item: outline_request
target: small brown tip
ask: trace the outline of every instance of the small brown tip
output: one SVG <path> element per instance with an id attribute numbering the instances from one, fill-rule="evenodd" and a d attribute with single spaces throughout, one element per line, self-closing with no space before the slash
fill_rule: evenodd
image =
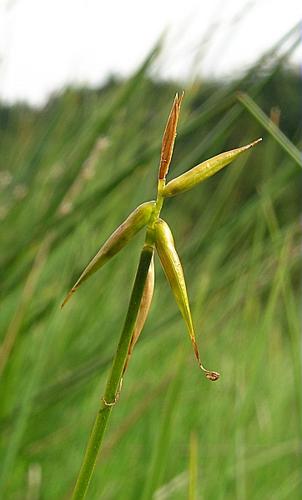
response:
<path id="1" fill-rule="evenodd" d="M 203 369 L 203 371 L 205 375 L 208 380 L 215 381 L 219 379 L 220 378 L 220 374 L 218 372 L 212 371 L 207 370 L 200 362 L 199 366 L 202 371 Z"/>
<path id="2" fill-rule="evenodd" d="M 215 381 L 219 379 L 220 378 L 220 374 L 218 372 L 212 371 L 207 371 L 205 374 L 206 378 L 211 381 Z"/>
<path id="3" fill-rule="evenodd" d="M 68 293 L 65 298 L 60 307 L 61 307 L 61 310 L 69 300 L 76 290 L 76 288 L 72 288 Z"/>

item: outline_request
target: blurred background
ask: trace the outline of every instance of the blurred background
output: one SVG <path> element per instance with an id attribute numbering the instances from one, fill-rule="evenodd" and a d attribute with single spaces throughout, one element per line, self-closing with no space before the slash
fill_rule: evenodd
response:
<path id="1" fill-rule="evenodd" d="M 197 369 L 188 335 L 158 261 L 156 265 L 156 288 L 150 314 L 129 366 L 119 403 L 114 410 L 88 495 L 90 499 L 149 500 L 302 499 L 301 280 L 301 38 L 301 7 L 297 1 L 218 1 L 206 6 L 201 2 L 126 2 L 9 0 L 0 3 L 0 237 L 1 241 L 0 368 L 0 498 L 18 500 L 69 499 L 122 327 L 144 235 L 140 235 L 82 287 L 62 312 L 59 307 L 64 295 L 102 243 L 138 204 L 154 198 L 162 132 L 176 91 L 186 90 L 169 180 L 211 156 L 263 136 L 262 144 L 189 193 L 167 200 L 162 215 L 173 230 L 177 248 L 183 264 L 202 358 L 206 366 L 222 373 L 220 381 L 211 385 Z"/>

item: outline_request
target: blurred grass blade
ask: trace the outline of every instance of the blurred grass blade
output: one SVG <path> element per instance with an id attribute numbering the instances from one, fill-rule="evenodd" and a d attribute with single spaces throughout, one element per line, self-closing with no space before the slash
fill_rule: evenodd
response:
<path id="1" fill-rule="evenodd" d="M 128 217 L 114 232 L 107 240 L 95 256 L 86 267 L 80 277 L 66 296 L 61 306 L 62 308 L 66 304 L 73 294 L 85 280 L 86 280 L 100 268 L 126 245 L 134 235 L 148 223 L 155 203 L 151 201 L 142 204 L 133 211 Z"/>
<path id="2" fill-rule="evenodd" d="M 182 385 L 184 365 L 183 352 L 181 349 L 176 359 L 177 371 L 173 379 L 170 383 L 159 419 L 157 437 L 152 451 L 149 469 L 145 475 L 145 482 L 142 494 L 140 497 L 143 500 L 150 500 L 154 498 L 155 491 L 161 486 L 163 479 L 166 465 L 168 458 L 169 449 L 171 438 L 171 434 L 173 427 L 173 419 L 177 406 Z"/>
<path id="3" fill-rule="evenodd" d="M 251 97 L 244 93 L 239 92 L 237 95 L 239 101 L 252 115 L 260 124 L 278 143 L 291 158 L 302 168 L 302 157 L 301 152 L 283 133 L 276 125 L 261 109 L 255 102 Z"/>
<path id="4" fill-rule="evenodd" d="M 242 154 L 260 142 L 263 139 L 259 139 L 249 144 L 220 154 L 201 163 L 168 183 L 163 190 L 163 196 L 170 197 L 188 190 L 213 175 L 236 159 Z"/>
<path id="5" fill-rule="evenodd" d="M 123 375 L 126 370 L 132 353 L 135 345 L 141 333 L 148 315 L 153 297 L 155 272 L 154 269 L 154 257 L 152 257 L 148 273 L 140 306 L 134 329 L 128 352 L 128 356 L 123 371 Z"/>
<path id="6" fill-rule="evenodd" d="M 18 400 L 19 406 L 17 415 L 10 436 L 9 443 L 5 450 L 5 454 L 2 458 L 0 476 L 0 499 L 9 498 L 5 494 L 6 488 L 11 479 L 22 442 L 31 413 L 34 402 L 34 397 L 41 382 L 41 377 L 46 364 L 53 341 L 54 329 L 48 328 L 49 331 L 45 331 L 45 327 L 44 323 L 39 323 L 33 333 L 31 345 L 31 355 L 34 362 L 29 367 L 25 358 L 24 363 L 23 376 L 26 376 L 26 385 L 23 391 L 18 391 Z"/>
<path id="7" fill-rule="evenodd" d="M 75 145 L 67 156 L 66 160 L 69 167 L 66 172 L 71 184 L 75 177 L 93 150 L 100 134 L 107 133 L 107 129 L 112 123 L 113 117 L 115 117 L 127 103 L 132 95 L 135 93 L 145 77 L 148 70 L 158 55 L 163 41 L 160 39 L 148 53 L 137 70 L 117 91 L 114 98 L 109 100 L 108 105 L 100 107 L 97 111 L 97 115 L 83 131 L 83 135 Z M 57 210 L 65 195 L 65 189 L 60 189 L 50 205 L 48 214 L 51 218 Z"/>
<path id="8" fill-rule="evenodd" d="M 174 240 L 168 224 L 160 218 L 155 225 L 155 242 L 157 251 L 163 268 L 181 313 L 186 324 L 193 347 L 196 358 L 201 369 L 205 372 L 205 376 L 210 380 L 217 380 L 219 376 L 218 372 L 209 371 L 202 365 L 196 340 L 189 303 L 183 270 L 177 253 L 174 244 Z"/>
<path id="9" fill-rule="evenodd" d="M 9 358 L 15 344 L 28 308 L 35 292 L 39 278 L 44 267 L 47 257 L 51 238 L 47 237 L 41 245 L 38 250 L 30 272 L 24 286 L 19 306 L 18 306 L 14 315 L 9 325 L 5 336 L 0 346 L 0 379 L 4 371 Z"/>
<path id="10" fill-rule="evenodd" d="M 188 496 L 188 500 L 197 500 L 198 484 L 198 442 L 196 433 L 192 432 L 190 436 L 189 451 L 189 473 Z"/>

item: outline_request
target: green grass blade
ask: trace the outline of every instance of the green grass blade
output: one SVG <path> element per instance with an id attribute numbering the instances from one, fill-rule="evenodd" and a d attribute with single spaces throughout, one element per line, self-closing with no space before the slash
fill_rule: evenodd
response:
<path id="1" fill-rule="evenodd" d="M 198 500 L 198 443 L 196 434 L 192 432 L 190 437 L 189 456 L 189 481 L 188 496 L 188 500 Z"/>
<path id="2" fill-rule="evenodd" d="M 259 107 L 251 97 L 246 94 L 242 93 L 238 93 L 238 100 L 250 113 L 258 122 L 278 143 L 287 154 L 302 168 L 302 157 L 301 153 L 298 149 L 269 118 Z"/>
<path id="3" fill-rule="evenodd" d="M 155 441 L 148 472 L 145 477 L 145 483 L 141 497 L 144 500 L 151 500 L 155 492 L 160 486 L 163 480 L 166 463 L 168 459 L 169 449 L 171 440 L 171 436 L 173 428 L 173 418 L 174 418 L 182 386 L 181 380 L 184 362 L 182 354 L 177 357 L 177 362 L 178 368 L 174 378 L 170 383 L 167 395 L 164 402 L 162 414 L 158 428 L 158 433 Z"/>

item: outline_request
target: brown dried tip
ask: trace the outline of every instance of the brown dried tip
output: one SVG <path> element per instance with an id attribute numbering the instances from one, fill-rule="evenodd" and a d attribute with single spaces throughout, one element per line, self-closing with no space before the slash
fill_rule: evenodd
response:
<path id="1" fill-rule="evenodd" d="M 184 94 L 182 91 L 182 95 L 179 97 L 177 92 L 167 122 L 162 141 L 162 145 L 160 163 L 158 179 L 164 179 L 168 172 L 171 161 L 176 135 L 177 124 L 178 122 L 181 104 Z"/>
<path id="2" fill-rule="evenodd" d="M 211 381 L 215 381 L 219 379 L 220 378 L 220 374 L 218 372 L 214 372 L 206 371 L 205 375 L 207 379 Z"/>
<path id="3" fill-rule="evenodd" d="M 214 371 L 210 371 L 205 368 L 201 362 L 198 347 L 194 339 L 191 338 L 193 345 L 195 355 L 199 364 L 200 369 L 204 372 L 206 378 L 211 381 L 215 381 L 219 379 L 220 378 L 220 374 L 219 373 Z"/>

